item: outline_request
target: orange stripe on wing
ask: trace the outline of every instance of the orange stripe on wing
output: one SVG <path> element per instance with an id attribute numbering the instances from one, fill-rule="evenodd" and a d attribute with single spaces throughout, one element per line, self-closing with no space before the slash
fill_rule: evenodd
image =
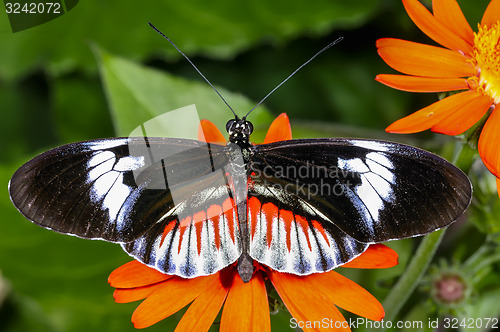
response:
<path id="1" fill-rule="evenodd" d="M 261 210 L 261 214 L 262 214 L 266 221 L 267 231 L 266 233 L 267 245 L 269 249 L 271 246 L 272 239 L 273 233 L 272 235 L 273 230 L 272 229 L 274 219 L 275 221 L 278 217 L 278 208 L 275 204 L 271 203 L 267 203 L 262 206 Z"/>
<path id="2" fill-rule="evenodd" d="M 201 238 L 203 226 L 203 224 L 207 219 L 207 215 L 205 211 L 202 211 L 195 213 L 193 217 L 193 223 L 195 227 L 196 232 L 197 244 L 198 255 L 202 254 L 201 253 Z"/>
<path id="3" fill-rule="evenodd" d="M 216 249 L 219 250 L 220 248 L 220 226 L 219 228 L 220 216 L 223 213 L 222 206 L 218 205 L 213 205 L 208 208 L 207 213 L 207 217 L 210 219 L 214 229 L 214 238 Z"/>
<path id="4" fill-rule="evenodd" d="M 166 226 L 163 233 L 162 238 L 161 238 L 159 247 L 161 247 L 162 246 L 165 239 L 168 233 L 174 228 L 178 221 L 176 220 L 172 220 L 174 221 L 169 222 Z"/>
<path id="5" fill-rule="evenodd" d="M 237 220 L 234 220 L 234 215 L 235 208 L 233 199 L 229 198 L 227 198 L 223 203 L 222 208 L 223 206 L 223 213 L 225 216 L 229 230 L 232 242 L 235 243 L 235 236 L 234 231 L 235 221 L 237 224 Z"/>
<path id="6" fill-rule="evenodd" d="M 251 233 L 251 240 L 253 240 L 256 233 L 257 224 L 258 218 L 258 214 L 260 214 L 261 208 L 262 207 L 260 201 L 255 197 L 250 197 L 247 202 L 247 210 L 248 220 L 251 221 L 250 229 Z"/>
<path id="7" fill-rule="evenodd" d="M 307 241 L 308 246 L 310 251 L 312 251 L 312 247 L 310 241 L 308 231 L 309 226 L 309 222 L 303 217 L 299 215 L 295 215 L 295 219 L 297 223 L 302 229 Z"/>
<path id="8" fill-rule="evenodd" d="M 317 221 L 316 220 L 312 220 L 312 227 L 318 231 L 322 234 L 325 240 L 329 247 L 331 245 L 328 238 L 326 231 L 322 225 Z"/>

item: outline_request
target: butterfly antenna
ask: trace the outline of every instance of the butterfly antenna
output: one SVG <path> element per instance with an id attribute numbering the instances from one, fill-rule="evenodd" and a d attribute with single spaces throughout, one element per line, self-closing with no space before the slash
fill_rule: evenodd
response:
<path id="1" fill-rule="evenodd" d="M 272 90 L 255 106 L 242 118 L 244 119 L 255 109 L 259 106 L 273 93 L 286 82 L 293 76 L 301 69 L 309 63 L 319 55 L 331 47 L 343 40 L 343 37 L 339 37 L 339 38 L 329 44 L 315 54 L 308 60 L 300 66 L 294 71 L 285 79 Z"/>
<path id="2" fill-rule="evenodd" d="M 147 23 L 157 32 L 167 40 L 191 65 L 198 73 L 214 90 L 232 112 L 236 119 L 238 118 L 238 117 L 232 108 L 210 81 L 208 80 L 196 66 L 188 57 L 188 56 L 183 53 L 173 42 L 173 41 L 164 34 L 151 23 L 149 22 Z"/>

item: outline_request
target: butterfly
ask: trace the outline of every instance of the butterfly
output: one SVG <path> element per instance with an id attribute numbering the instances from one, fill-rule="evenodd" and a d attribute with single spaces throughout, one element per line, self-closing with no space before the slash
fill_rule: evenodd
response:
<path id="1" fill-rule="evenodd" d="M 129 255 L 162 272 L 188 278 L 212 274 L 237 261 L 240 276 L 245 281 L 251 280 L 254 260 L 278 271 L 302 275 L 330 270 L 351 260 L 366 250 L 369 244 L 422 235 L 449 225 L 461 215 L 470 203 L 472 188 L 469 180 L 463 172 L 437 155 L 403 144 L 372 140 L 337 138 L 287 140 L 258 145 L 249 142 L 254 127 L 246 118 L 234 118 L 226 124 L 229 140 L 226 145 L 187 139 L 151 137 L 110 138 L 69 144 L 47 151 L 27 162 L 16 171 L 8 185 L 12 201 L 22 214 L 37 225 L 62 233 L 119 243 Z"/>
<path id="2" fill-rule="evenodd" d="M 9 191 L 12 202 L 23 215 L 37 225 L 62 233 L 90 239 L 99 239 L 120 244 L 127 253 L 141 262 L 164 273 L 190 278 L 212 274 L 235 262 L 242 281 L 249 282 L 254 271 L 254 260 L 277 271 L 303 275 L 328 271 L 353 259 L 366 250 L 370 244 L 422 235 L 446 226 L 461 216 L 471 202 L 472 184 L 463 172 L 439 156 L 414 147 L 385 141 L 337 138 L 287 140 L 254 145 L 250 140 L 254 125 L 246 118 L 252 110 L 241 118 L 237 116 L 227 122 L 228 144 L 221 144 L 182 138 L 147 137 L 109 138 L 68 144 L 42 153 L 20 167 L 9 182 Z M 317 53 L 268 94 L 256 107 L 295 73 L 336 41 Z M 280 117 L 276 126 L 290 126 Z M 184 54 L 179 50 L 208 83 L 213 86 Z"/>

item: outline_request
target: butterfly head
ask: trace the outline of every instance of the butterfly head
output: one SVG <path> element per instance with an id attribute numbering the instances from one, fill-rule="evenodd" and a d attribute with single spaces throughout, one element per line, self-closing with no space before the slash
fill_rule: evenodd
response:
<path id="1" fill-rule="evenodd" d="M 226 129 L 229 135 L 229 141 L 236 144 L 247 143 L 249 142 L 249 138 L 253 130 L 253 124 L 245 119 L 236 118 L 228 121 L 226 125 Z"/>

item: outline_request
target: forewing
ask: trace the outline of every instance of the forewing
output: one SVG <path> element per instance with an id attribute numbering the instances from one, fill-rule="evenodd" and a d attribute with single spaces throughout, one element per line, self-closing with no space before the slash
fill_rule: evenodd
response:
<path id="1" fill-rule="evenodd" d="M 193 140 L 162 138 L 114 138 L 76 143 L 59 147 L 46 152 L 32 159 L 17 170 L 9 183 L 9 190 L 12 201 L 22 214 L 38 225 L 63 233 L 71 234 L 86 238 L 95 238 L 115 242 L 129 242 L 139 237 L 156 223 L 178 203 L 195 193 L 182 189 L 203 190 L 195 185 L 204 185 L 195 181 L 225 164 L 223 147 Z"/>
<path id="2" fill-rule="evenodd" d="M 253 175 L 253 181 L 263 187 L 275 186 L 281 190 L 281 201 L 289 200 L 289 204 L 307 219 L 317 220 L 328 233 L 333 225 L 359 242 L 372 243 L 421 235 L 446 226 L 456 220 L 465 210 L 470 203 L 472 190 L 470 182 L 465 174 L 442 158 L 428 152 L 412 147 L 395 143 L 379 141 L 351 139 L 308 139 L 284 141 L 254 147 L 251 168 Z M 334 234 L 329 234 L 337 241 Z"/>

